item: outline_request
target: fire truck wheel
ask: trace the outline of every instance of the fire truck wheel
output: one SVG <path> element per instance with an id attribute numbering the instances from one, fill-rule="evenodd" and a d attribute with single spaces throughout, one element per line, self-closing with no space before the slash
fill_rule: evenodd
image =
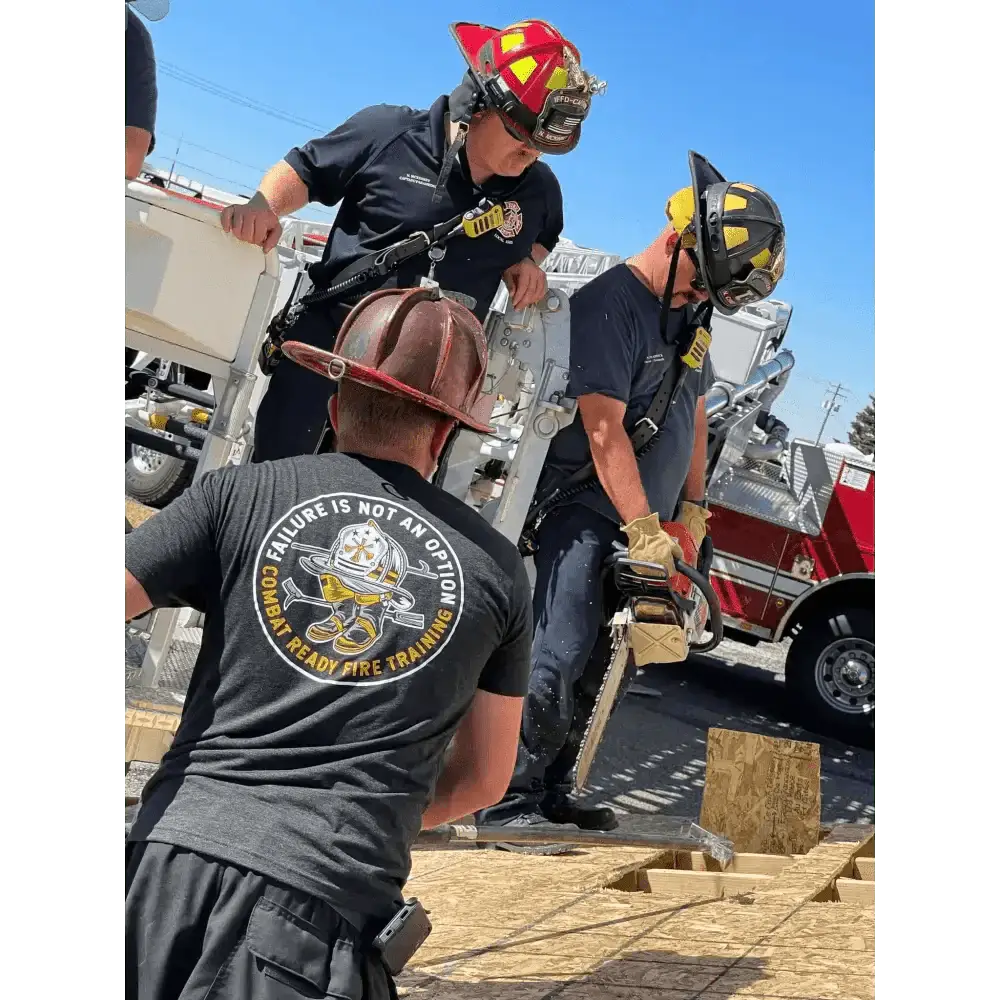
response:
<path id="1" fill-rule="evenodd" d="M 160 510 L 182 493 L 191 483 L 196 464 L 131 444 L 131 455 L 125 464 L 125 494 L 138 502 Z"/>
<path id="2" fill-rule="evenodd" d="M 874 683 L 875 635 L 873 610 L 850 606 L 844 609 L 831 608 L 805 620 L 792 642 L 786 662 L 786 687 L 805 718 L 804 722 L 818 732 L 852 741 L 869 739 L 874 729 Z"/>

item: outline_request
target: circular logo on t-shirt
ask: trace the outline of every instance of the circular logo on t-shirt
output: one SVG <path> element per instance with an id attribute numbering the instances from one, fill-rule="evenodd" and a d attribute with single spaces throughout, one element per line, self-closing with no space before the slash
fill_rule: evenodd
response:
<path id="1" fill-rule="evenodd" d="M 430 522 L 403 504 L 360 494 L 344 492 L 323 495 L 297 505 L 271 527 L 259 551 L 254 574 L 254 600 L 260 625 L 273 649 L 293 668 L 316 682 L 351 685 L 388 683 L 413 674 L 432 661 L 449 642 L 463 610 L 464 585 L 461 567 L 451 545 Z"/>
<path id="2" fill-rule="evenodd" d="M 503 205 L 504 217 L 503 224 L 495 231 L 506 239 L 514 239 L 520 232 L 523 225 L 523 217 L 518 201 L 505 201 Z"/>

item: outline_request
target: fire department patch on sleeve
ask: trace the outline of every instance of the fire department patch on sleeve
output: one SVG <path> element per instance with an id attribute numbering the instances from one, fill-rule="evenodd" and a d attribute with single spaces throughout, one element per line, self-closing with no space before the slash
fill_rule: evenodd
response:
<path id="1" fill-rule="evenodd" d="M 499 235 L 508 240 L 513 239 L 520 233 L 523 226 L 523 217 L 519 202 L 510 200 L 503 203 L 504 217 L 504 222 L 496 231 Z"/>
<path id="2" fill-rule="evenodd" d="M 461 567 L 450 543 L 432 524 L 405 506 L 369 496 L 334 492 L 299 504 L 271 527 L 259 551 L 254 572 L 254 601 L 259 622 L 271 646 L 290 667 L 317 682 L 349 685 L 389 683 L 414 673 L 432 661 L 449 642 L 462 613 L 464 589 Z"/>

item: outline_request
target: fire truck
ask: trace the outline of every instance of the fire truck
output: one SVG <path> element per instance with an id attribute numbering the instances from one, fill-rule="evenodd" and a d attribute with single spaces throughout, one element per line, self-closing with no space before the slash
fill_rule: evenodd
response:
<path id="1" fill-rule="evenodd" d="M 793 309 L 782 301 L 766 301 L 713 321 L 712 356 L 716 379 L 706 401 L 710 424 L 707 482 L 711 510 L 710 601 L 717 630 L 746 642 L 787 643 L 785 680 L 806 725 L 850 739 L 866 736 L 874 723 L 874 461 L 842 447 L 788 439 L 788 428 L 770 412 L 793 370 L 794 356 L 784 345 Z M 195 476 L 239 457 L 252 437 L 253 414 L 266 383 L 255 363 L 267 323 L 295 287 L 304 295 L 310 285 L 295 278 L 320 254 L 330 226 L 288 219 L 279 248 L 266 255 L 220 232 L 217 204 L 147 183 L 131 183 L 126 189 L 126 492 L 151 506 L 163 506 Z M 569 396 L 569 303 L 576 289 L 621 260 L 617 256 L 562 240 L 545 261 L 550 292 L 540 304 L 516 312 L 501 285 L 485 325 L 491 355 L 484 393 L 492 399 L 492 436 L 459 432 L 447 450 L 434 481 L 472 505 L 511 542 L 519 541 L 550 439 L 576 417 L 576 401 Z M 143 666 L 144 683 L 153 684 L 166 658 L 179 610 L 157 611 Z"/>

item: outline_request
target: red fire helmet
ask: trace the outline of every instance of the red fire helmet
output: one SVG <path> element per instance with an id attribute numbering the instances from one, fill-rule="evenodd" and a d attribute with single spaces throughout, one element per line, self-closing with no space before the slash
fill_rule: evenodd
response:
<path id="1" fill-rule="evenodd" d="M 483 103 L 497 111 L 509 133 L 521 141 L 543 152 L 558 154 L 571 151 L 578 143 L 583 122 L 589 112 L 592 95 L 603 91 L 606 86 L 581 68 L 579 50 L 553 26 L 543 20 L 526 20 L 501 29 L 469 22 L 453 22 L 450 29 L 467 62 Z"/>

